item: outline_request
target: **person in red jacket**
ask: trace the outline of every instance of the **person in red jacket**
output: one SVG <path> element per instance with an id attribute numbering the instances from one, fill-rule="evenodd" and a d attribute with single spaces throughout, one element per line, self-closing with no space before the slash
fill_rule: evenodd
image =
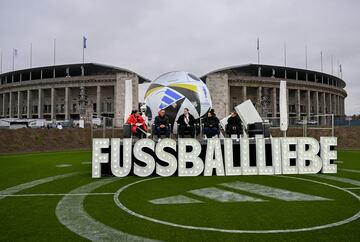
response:
<path id="1" fill-rule="evenodd" d="M 131 125 L 132 134 L 135 135 L 140 138 L 145 137 L 146 137 L 147 127 L 145 121 L 141 115 L 137 110 L 133 110 L 129 117 L 127 121 L 127 123 Z"/>

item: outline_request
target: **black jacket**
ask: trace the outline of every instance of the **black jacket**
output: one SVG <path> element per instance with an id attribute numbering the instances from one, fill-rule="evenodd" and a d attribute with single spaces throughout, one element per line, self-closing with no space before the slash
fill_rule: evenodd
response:
<path id="1" fill-rule="evenodd" d="M 235 127 L 233 126 L 241 127 L 242 125 L 242 124 L 241 120 L 238 115 L 234 117 L 229 117 L 227 121 L 227 126 L 230 127 Z"/>
<path id="2" fill-rule="evenodd" d="M 167 125 L 169 125 L 169 119 L 167 115 L 165 115 L 162 117 L 159 115 L 160 116 L 156 116 L 155 119 L 154 123 L 156 127 L 157 127 L 161 125 L 169 126 Z"/>
<path id="3" fill-rule="evenodd" d="M 183 114 L 181 115 L 180 115 L 177 121 L 178 125 L 182 125 L 186 126 L 186 124 L 184 120 L 184 114 Z M 195 120 L 194 116 L 189 113 L 189 124 L 190 126 L 194 126 L 195 124 Z"/>
<path id="4" fill-rule="evenodd" d="M 219 120 L 216 116 L 212 116 L 210 117 L 205 117 L 203 120 L 204 127 L 208 127 L 211 128 L 216 127 L 214 128 L 219 128 Z"/>

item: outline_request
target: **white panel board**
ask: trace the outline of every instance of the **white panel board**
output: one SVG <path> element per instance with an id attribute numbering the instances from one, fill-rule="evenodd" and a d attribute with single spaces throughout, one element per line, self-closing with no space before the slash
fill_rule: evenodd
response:
<path id="1" fill-rule="evenodd" d="M 256 109 L 252 103 L 249 99 L 247 100 L 235 107 L 235 109 L 242 121 L 245 126 L 247 126 L 247 125 L 259 122 L 263 122 L 263 121 Z"/>

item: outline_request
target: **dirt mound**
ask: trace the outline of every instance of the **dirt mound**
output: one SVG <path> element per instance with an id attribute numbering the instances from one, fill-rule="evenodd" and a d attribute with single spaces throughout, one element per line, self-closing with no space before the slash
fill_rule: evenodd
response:
<path id="1" fill-rule="evenodd" d="M 0 154 L 9 153 L 37 152 L 46 151 L 78 150 L 81 149 L 91 149 L 91 132 L 89 128 L 81 129 L 77 128 L 61 129 L 20 129 L 16 130 L 0 129 Z M 335 136 L 338 137 L 338 149 L 360 149 L 360 127 L 337 127 L 335 130 Z M 321 136 L 331 136 L 331 130 L 308 130 L 308 136 L 313 137 L 317 139 Z M 290 128 L 287 133 L 287 136 L 296 136 L 301 137 L 303 133 L 302 128 Z M 105 137 L 122 137 L 122 130 L 106 130 Z M 99 129 L 99 130 L 94 131 L 94 137 L 103 137 L 103 130 Z M 282 135 L 278 129 L 271 130 L 272 135 L 277 137 Z"/>

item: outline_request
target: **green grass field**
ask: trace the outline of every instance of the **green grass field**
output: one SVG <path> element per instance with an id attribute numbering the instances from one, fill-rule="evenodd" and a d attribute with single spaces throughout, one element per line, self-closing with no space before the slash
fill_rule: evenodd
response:
<path id="1" fill-rule="evenodd" d="M 71 152 L 0 155 L 0 241 L 78 241 L 90 239 L 96 241 L 124 240 L 139 241 L 153 240 L 164 241 L 360 241 L 360 151 L 338 151 L 338 175 L 250 176 L 230 177 L 172 177 L 166 178 L 154 177 L 145 179 L 136 177 L 91 179 L 91 155 L 90 151 Z M 258 193 L 250 190 L 226 186 L 235 183 L 265 186 Z M 278 190 L 293 193 L 293 200 L 287 200 L 290 196 L 287 192 L 283 198 Z"/>

